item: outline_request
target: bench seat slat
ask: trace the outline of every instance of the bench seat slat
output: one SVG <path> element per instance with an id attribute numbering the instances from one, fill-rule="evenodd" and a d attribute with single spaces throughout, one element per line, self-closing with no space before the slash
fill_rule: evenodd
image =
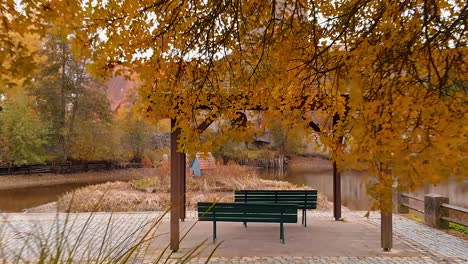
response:
<path id="1" fill-rule="evenodd" d="M 235 203 L 270 203 L 275 204 L 277 203 L 293 205 L 293 204 L 297 205 L 297 208 L 303 210 L 312 209 L 316 209 L 317 207 L 318 194 L 317 190 L 235 190 Z M 303 214 L 302 221 L 305 226 L 307 226 L 307 221 L 306 214 Z"/>
<path id="2" fill-rule="evenodd" d="M 252 194 L 256 194 L 260 195 L 265 194 L 272 194 L 279 193 L 287 195 L 294 195 L 305 194 L 305 193 L 315 195 L 317 194 L 317 190 L 311 190 L 307 191 L 301 190 L 264 190 L 266 191 L 259 190 L 255 191 L 245 190 L 236 190 L 236 192 L 241 193 L 248 192 L 246 193 Z"/>
<path id="3" fill-rule="evenodd" d="M 202 206 L 197 208 L 200 213 L 214 211 L 218 213 L 225 213 L 223 212 L 232 213 L 239 213 L 237 212 L 247 213 L 270 214 L 279 213 L 280 211 L 271 208 L 259 209 L 258 207 L 254 208 L 222 208 L 224 207 L 218 208 L 219 207 L 213 208 L 208 207 Z M 286 208 L 280 212 L 287 213 L 294 213 L 297 209 L 296 207 L 292 207 L 290 208 Z"/>
<path id="4" fill-rule="evenodd" d="M 236 207 L 234 208 L 241 207 L 246 207 L 250 208 L 257 207 L 266 208 L 269 206 L 273 208 L 278 208 L 278 205 L 282 205 L 280 204 L 270 204 L 256 203 L 252 203 L 248 205 L 244 205 L 236 203 L 224 203 L 218 202 L 220 203 L 202 202 L 198 202 L 198 206 L 207 206 L 211 205 L 216 204 L 216 207 L 219 208 L 224 207 L 229 208 Z"/>
<path id="5" fill-rule="evenodd" d="M 242 201 L 242 200 L 253 201 L 257 200 L 262 201 L 262 200 L 273 201 L 310 201 L 314 202 L 317 201 L 317 197 L 307 197 L 307 199 L 305 199 L 305 197 L 296 197 L 282 197 L 280 196 L 276 198 L 274 197 L 267 197 L 269 196 L 261 197 L 249 197 L 248 195 L 247 199 L 244 197 L 236 196 L 238 197 L 235 197 L 236 202 L 237 200 Z"/>
<path id="6" fill-rule="evenodd" d="M 213 222 L 213 240 L 216 241 L 216 222 L 243 222 L 245 226 L 250 222 L 276 223 L 280 223 L 280 239 L 284 244 L 284 223 L 297 223 L 297 204 L 259 203 L 222 203 L 200 202 L 197 204 L 198 210 L 198 221 L 209 221 Z"/>
<path id="7" fill-rule="evenodd" d="M 241 214 L 242 216 L 249 215 L 257 215 L 260 217 L 271 216 L 292 215 L 297 216 L 297 205 L 293 204 L 285 204 L 263 203 L 212 203 L 198 202 L 198 212 L 199 216 L 216 213 L 216 216 L 221 216 L 225 214 Z"/>
<path id="8" fill-rule="evenodd" d="M 279 223 L 281 219 L 277 218 L 238 218 L 220 217 L 216 216 L 216 221 L 221 222 L 256 222 L 275 223 Z M 297 217 L 293 217 L 289 216 L 291 217 L 284 217 L 283 219 L 283 223 L 297 223 Z M 197 220 L 200 221 L 212 221 L 215 219 L 212 217 L 201 217 Z"/>
<path id="9" fill-rule="evenodd" d="M 215 211 L 221 211 L 219 212 L 226 211 L 233 211 L 252 212 L 260 212 L 257 210 L 261 210 L 263 212 L 278 212 L 278 210 L 273 209 L 275 208 L 267 207 L 269 208 L 255 207 L 250 208 L 248 207 L 216 207 Z M 199 209 L 205 209 L 205 211 L 208 210 L 213 207 L 205 206 L 200 206 Z M 287 203 L 281 204 L 287 206 L 287 205 L 296 204 L 294 203 L 290 203 L 292 204 Z M 277 205 L 274 203 L 262 203 L 264 204 L 271 205 L 269 204 Z M 285 208 L 284 210 L 287 210 L 292 211 L 292 209 Z"/>
<path id="10" fill-rule="evenodd" d="M 305 196 L 305 194 L 290 195 L 278 194 L 273 194 L 275 193 L 269 194 L 253 194 L 247 193 L 247 196 L 250 197 L 255 197 L 262 198 L 269 197 L 273 197 L 276 195 L 277 197 L 288 198 L 304 198 Z M 315 194 L 307 194 L 307 198 L 317 198 L 317 195 Z M 245 194 L 240 193 L 236 193 L 235 196 L 235 197 L 242 198 L 240 197 L 245 197 Z"/>
<path id="11" fill-rule="evenodd" d="M 306 201 L 308 202 L 302 201 L 277 201 L 277 202 L 273 200 L 235 200 L 236 203 L 255 203 L 274 204 L 291 204 L 304 205 L 310 206 L 316 204 L 316 201 Z"/>
<path id="12" fill-rule="evenodd" d="M 209 211 L 211 212 L 199 212 L 198 215 L 200 217 L 215 215 L 220 217 L 251 217 L 264 218 L 281 217 L 281 214 L 282 213 L 252 213 L 232 212 L 233 213 L 227 212 L 213 212 Z M 293 216 L 297 215 L 297 212 L 290 212 L 288 213 L 283 213 L 282 215 L 285 216 Z"/>
<path id="13" fill-rule="evenodd" d="M 267 191 L 261 192 L 254 191 L 256 192 L 241 190 L 237 190 L 234 192 L 238 193 L 242 193 L 247 192 L 248 194 L 257 195 L 269 195 L 277 193 L 280 193 L 286 195 L 293 195 L 291 196 L 298 195 L 303 195 L 307 193 L 307 195 L 316 195 L 317 193 L 317 191 L 304 192 L 299 192 L 281 191 Z"/>
<path id="14" fill-rule="evenodd" d="M 239 191 L 256 192 L 286 192 L 284 193 L 291 192 L 316 192 L 318 191 L 313 189 L 305 190 L 254 190 L 245 189 L 241 190 L 237 190 Z"/>
<path id="15" fill-rule="evenodd" d="M 301 209 L 305 207 L 303 206 L 307 206 L 307 209 L 316 209 L 316 201 L 307 201 L 307 203 L 306 203 L 303 201 L 278 201 L 279 203 L 284 204 L 296 204 L 300 210 Z M 259 202 L 267 204 L 273 203 L 274 205 L 275 201 L 273 200 L 267 200 L 269 201 L 261 200 L 263 201 L 255 200 L 255 201 L 247 199 L 247 203 L 256 202 L 254 203 L 259 203 Z M 240 203 L 245 203 L 245 200 L 241 199 L 237 200 L 234 201 Z"/>
<path id="16" fill-rule="evenodd" d="M 236 214 L 243 215 L 247 215 L 263 217 L 274 216 L 289 215 L 296 215 L 297 213 L 297 209 L 294 210 L 296 211 L 290 211 L 292 210 L 286 211 L 278 212 L 260 212 L 248 211 L 250 212 L 236 210 L 234 211 L 229 211 L 225 210 L 221 211 L 215 210 L 204 210 L 206 211 L 199 210 L 198 214 L 199 216 L 215 214 L 220 216 L 225 215 L 238 215 Z"/>

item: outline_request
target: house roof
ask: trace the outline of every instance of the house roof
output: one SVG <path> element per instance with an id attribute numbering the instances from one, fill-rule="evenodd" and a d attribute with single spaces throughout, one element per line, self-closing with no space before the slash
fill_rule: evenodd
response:
<path id="1" fill-rule="evenodd" d="M 215 160 L 211 153 L 212 152 L 207 153 L 203 153 L 199 152 L 200 153 L 196 153 L 196 157 L 194 157 L 198 160 L 199 164 L 201 170 L 214 169 L 215 167 Z"/>

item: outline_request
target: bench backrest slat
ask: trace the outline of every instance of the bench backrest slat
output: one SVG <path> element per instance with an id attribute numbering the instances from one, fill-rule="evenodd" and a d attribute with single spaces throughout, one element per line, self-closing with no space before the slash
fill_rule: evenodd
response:
<path id="1" fill-rule="evenodd" d="M 198 204 L 198 217 L 199 221 L 212 221 L 245 222 L 270 222 L 297 223 L 297 206 L 294 204 L 285 204 L 245 203 L 222 203 L 200 202 Z"/>
<path id="2" fill-rule="evenodd" d="M 270 203 L 293 204 L 297 204 L 299 209 L 316 209 L 317 203 L 317 190 L 236 190 L 235 193 L 235 202 L 242 203 Z"/>

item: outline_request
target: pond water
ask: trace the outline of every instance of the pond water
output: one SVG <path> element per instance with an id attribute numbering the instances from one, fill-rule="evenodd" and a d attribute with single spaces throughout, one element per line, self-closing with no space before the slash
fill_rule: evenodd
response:
<path id="1" fill-rule="evenodd" d="M 0 190 L 0 211 L 7 212 L 20 212 L 25 209 L 56 201 L 58 196 L 78 188 L 97 183 L 82 182 L 78 183 L 63 184 L 51 186 L 43 186 Z M 290 167 L 283 171 L 273 170 L 261 170 L 260 175 L 264 178 L 279 180 L 284 180 L 299 185 L 311 186 L 327 196 L 330 202 L 333 200 L 333 187 L 332 168 L 328 161 L 322 161 L 314 166 L 296 167 Z M 363 180 L 363 173 L 358 171 L 342 172 L 342 204 L 352 210 L 367 210 L 370 206 L 370 202 L 366 192 L 366 186 Z M 427 193 L 435 193 L 449 197 L 450 203 L 459 206 L 468 207 L 468 178 L 461 182 L 453 181 L 436 186 L 427 186 L 413 193 L 420 198 Z"/>
<path id="2" fill-rule="evenodd" d="M 330 164 L 319 164 L 319 166 L 309 167 L 294 167 L 288 168 L 284 171 L 264 170 L 260 170 L 260 174 L 262 178 L 281 180 L 287 181 L 299 185 L 304 185 L 312 187 L 316 189 L 327 197 L 329 201 L 333 201 L 333 172 Z M 366 192 L 366 185 L 364 179 L 364 173 L 359 171 L 350 171 L 342 173 L 341 179 L 342 204 L 352 210 L 370 210 L 371 202 Z M 457 181 L 453 180 L 446 183 L 435 186 L 429 185 L 412 193 L 416 196 L 423 197 L 425 194 L 434 193 L 448 197 L 451 205 L 452 204 L 468 208 L 468 179 L 461 181 Z M 421 203 L 416 206 L 423 206 Z"/>
<path id="3" fill-rule="evenodd" d="M 58 196 L 78 188 L 86 186 L 92 184 L 96 184 L 96 182 L 91 183 L 85 182 L 80 183 L 74 183 L 62 184 L 51 186 L 44 186 L 30 187 L 10 189 L 4 190 L 0 190 L 0 211 L 5 212 L 20 212 L 26 209 L 48 203 L 56 201 Z"/>

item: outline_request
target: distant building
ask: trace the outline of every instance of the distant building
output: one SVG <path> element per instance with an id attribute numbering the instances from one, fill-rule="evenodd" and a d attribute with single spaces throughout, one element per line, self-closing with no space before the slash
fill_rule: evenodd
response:
<path id="1" fill-rule="evenodd" d="M 271 136 L 269 131 L 265 131 L 263 134 L 259 135 L 254 135 L 253 137 L 253 141 L 250 143 L 249 143 L 248 147 L 252 147 L 251 146 L 258 149 L 266 148 L 271 145 L 272 141 Z"/>
<path id="2" fill-rule="evenodd" d="M 211 153 L 211 152 L 207 153 L 196 153 L 195 158 L 191 161 L 189 166 L 190 172 L 192 176 L 202 176 L 202 175 L 205 171 L 215 169 L 215 160 Z"/>

